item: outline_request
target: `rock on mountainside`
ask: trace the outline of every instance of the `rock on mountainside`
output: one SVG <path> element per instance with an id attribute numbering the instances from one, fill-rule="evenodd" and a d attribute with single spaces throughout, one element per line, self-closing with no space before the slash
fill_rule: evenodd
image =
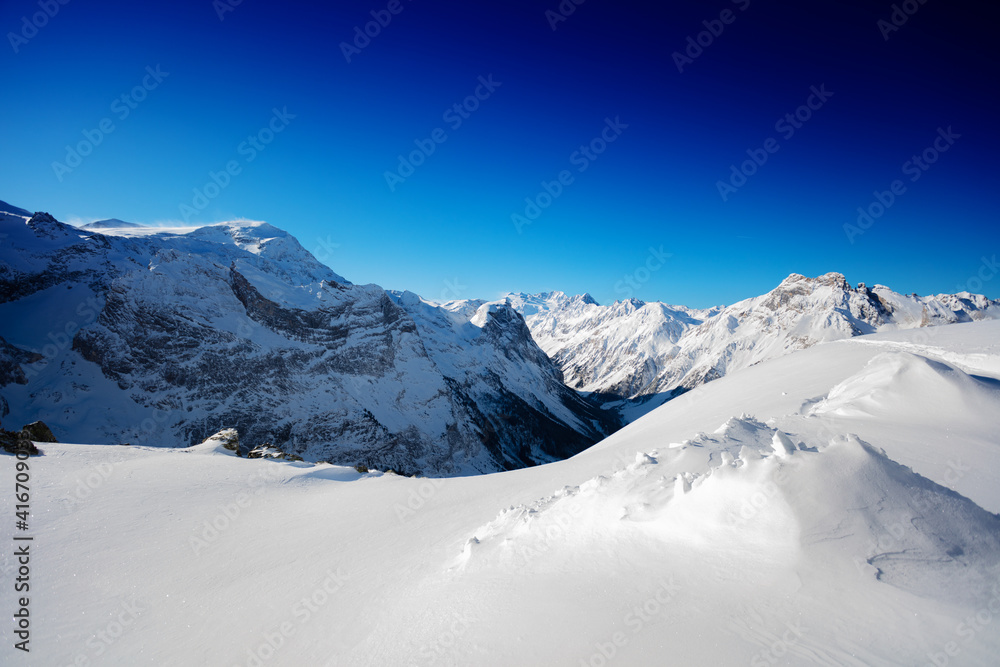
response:
<path id="1" fill-rule="evenodd" d="M 432 473 L 484 472 L 521 467 L 570 456 L 617 428 L 617 422 L 564 385 L 561 373 L 536 346 L 521 316 L 508 306 L 488 306 L 465 318 L 407 295 L 394 296 L 375 285 L 355 286 L 315 260 L 291 235 L 266 223 L 236 222 L 184 229 L 125 227 L 85 230 L 62 224 L 43 212 L 28 217 L 14 210 L 0 218 L 5 238 L 0 250 L 0 396 L 15 421 L 45 420 L 63 441 L 189 446 L 224 427 L 235 427 L 249 447 L 268 441 L 290 453 L 342 463 Z"/>
<path id="2" fill-rule="evenodd" d="M 676 306 L 628 300 L 601 307 L 588 295 L 569 297 L 559 292 L 531 295 L 508 295 L 509 301 L 522 312 L 538 344 L 562 369 L 571 388 L 633 401 L 625 410 L 629 417 L 638 417 L 678 393 L 748 366 L 823 342 L 882 331 L 1000 318 L 1000 302 L 966 292 L 925 297 L 899 294 L 882 285 L 851 287 L 840 273 L 831 273 L 811 279 L 794 273 L 771 292 L 722 308 L 698 311 Z M 647 401 L 643 407 L 635 408 L 636 401 Z"/>

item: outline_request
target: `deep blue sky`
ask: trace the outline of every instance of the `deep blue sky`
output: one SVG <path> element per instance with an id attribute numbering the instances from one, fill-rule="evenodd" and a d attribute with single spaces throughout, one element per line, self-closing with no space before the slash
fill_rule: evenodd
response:
<path id="1" fill-rule="evenodd" d="M 1000 298 L 1000 277 L 976 284 L 983 260 L 1000 251 L 997 208 L 998 159 L 996 17 L 980 2 L 930 0 L 885 40 L 876 22 L 893 14 L 890 2 L 584 2 L 553 31 L 544 13 L 560 2 L 402 2 L 402 11 L 348 64 L 340 47 L 388 1 L 319 3 L 243 1 L 220 20 L 212 1 L 160 3 L 71 1 L 14 52 L 9 33 L 21 33 L 23 17 L 40 11 L 37 1 L 17 0 L 0 4 L 0 65 L 5 96 L 0 134 L 0 199 L 68 221 L 113 217 L 148 223 L 182 219 L 181 207 L 232 159 L 242 170 L 191 220 L 262 219 L 288 230 L 344 277 L 433 297 L 492 298 L 507 290 L 590 292 L 602 303 L 627 296 L 699 306 L 731 302 L 769 290 L 789 273 L 843 272 L 851 282 L 885 283 L 903 292 L 952 292 L 967 286 Z M 575 180 L 519 235 L 510 217 L 564 169 Z M 716 184 L 772 136 L 781 148 L 725 202 Z M 390 190 L 383 175 L 438 127 L 448 136 L 410 177 Z M 897 178 L 907 189 L 869 229 L 849 242 L 845 227 Z M 672 57 L 726 8 L 736 17 L 680 74 Z M 616 117 L 629 127 L 582 173 L 570 156 Z M 932 145 L 941 126 L 961 135 L 915 183 L 902 170 L 905 162 Z M 58 178 L 52 166 L 106 118 L 115 126 L 77 167 Z M 478 77 L 491 75 L 501 85 L 455 130 L 442 113 L 476 91 Z M 823 86 L 834 94 L 787 140 L 774 123 L 808 101 L 811 86 Z M 274 107 L 296 115 L 250 163 L 239 145 L 270 122 Z M 123 118 L 120 98 L 157 67 L 170 74 Z M 650 248 L 672 254 L 656 272 L 644 271 Z M 624 276 L 647 280 L 627 290 Z"/>

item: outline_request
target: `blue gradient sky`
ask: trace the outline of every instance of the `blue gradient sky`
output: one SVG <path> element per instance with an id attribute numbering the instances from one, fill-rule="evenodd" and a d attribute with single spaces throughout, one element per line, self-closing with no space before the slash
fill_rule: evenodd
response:
<path id="1" fill-rule="evenodd" d="M 996 20 L 981 3 L 928 1 L 885 41 L 876 22 L 892 14 L 891 2 L 766 3 L 761 0 L 659 3 L 586 1 L 553 31 L 545 15 L 558 1 L 487 3 L 402 1 L 402 11 L 348 64 L 339 46 L 388 2 L 280 3 L 244 0 L 220 20 L 212 1 L 162 3 L 70 2 L 15 51 L 10 38 L 40 6 L 17 0 L 0 5 L 0 27 L 6 35 L 0 56 L 5 97 L 0 135 L 0 199 L 68 221 L 114 217 L 145 223 L 179 220 L 198 189 L 234 159 L 242 171 L 191 220 L 212 222 L 239 217 L 266 220 L 293 233 L 331 267 L 352 281 L 415 291 L 429 298 L 494 298 L 506 290 L 589 292 L 603 303 L 627 296 L 698 306 L 728 303 L 769 290 L 788 274 L 840 271 L 852 282 L 885 283 L 902 292 L 935 293 L 969 288 L 1000 298 L 1000 277 L 983 281 L 982 260 L 1000 251 L 997 208 L 998 161 Z M 781 148 L 725 202 L 716 184 L 771 136 Z M 440 126 L 449 137 L 393 192 L 383 174 Z M 518 232 L 510 218 L 565 168 L 575 179 L 533 223 Z M 728 7 L 736 19 L 680 74 L 671 56 Z M 897 178 L 908 188 L 874 224 L 850 242 L 844 228 Z M 582 174 L 570 161 L 573 151 L 598 136 L 608 116 L 629 126 Z M 905 162 L 932 145 L 941 126 L 962 136 L 914 183 L 901 171 Z M 808 101 L 810 86 L 824 85 L 834 95 L 786 141 L 774 122 Z M 115 127 L 76 168 L 58 177 L 52 166 L 107 117 Z M 502 83 L 456 130 L 444 122 L 443 112 L 475 91 L 480 75 Z M 250 163 L 237 147 L 268 124 L 276 107 L 296 116 Z M 157 66 L 169 74 L 124 120 L 111 104 Z M 658 271 L 645 272 L 650 246 L 672 254 Z"/>

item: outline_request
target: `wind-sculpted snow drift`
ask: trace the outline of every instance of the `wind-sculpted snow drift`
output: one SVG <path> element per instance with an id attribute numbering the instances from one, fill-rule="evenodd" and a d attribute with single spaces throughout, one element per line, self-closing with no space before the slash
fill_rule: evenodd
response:
<path id="1" fill-rule="evenodd" d="M 0 410 L 15 423 L 44 419 L 65 440 L 182 446 L 194 444 L 223 427 L 234 427 L 250 447 L 268 442 L 311 459 L 433 473 L 485 472 L 526 466 L 571 456 L 618 427 L 616 420 L 564 386 L 560 373 L 536 346 L 521 317 L 510 308 L 485 306 L 470 317 L 457 317 L 410 294 L 390 295 L 376 285 L 355 286 L 319 263 L 288 234 L 266 223 L 235 222 L 188 229 L 159 229 L 106 221 L 83 230 L 62 224 L 46 214 L 27 215 L 16 210 L 3 215 L 0 315 L 5 322 L 0 339 Z"/>
<path id="2" fill-rule="evenodd" d="M 883 582 L 920 595 L 943 595 L 968 604 L 976 599 L 970 590 L 992 584 L 986 573 L 1000 567 L 1000 518 L 951 490 L 914 473 L 851 433 L 810 445 L 745 415 L 732 418 L 712 433 L 636 454 L 633 461 L 529 504 L 506 509 L 470 536 L 455 564 L 461 569 L 501 568 L 517 570 L 570 539 L 574 549 L 588 553 L 620 539 L 661 542 L 669 550 L 712 553 L 733 549 L 763 568 L 796 559 L 836 563 L 838 553 L 856 554 L 849 564 Z M 949 588 L 957 577 L 966 581 L 973 589 Z"/>

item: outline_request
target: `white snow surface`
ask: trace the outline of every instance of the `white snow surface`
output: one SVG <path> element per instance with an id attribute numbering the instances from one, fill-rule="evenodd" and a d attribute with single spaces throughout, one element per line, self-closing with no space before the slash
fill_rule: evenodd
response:
<path id="1" fill-rule="evenodd" d="M 571 459 L 527 469 L 472 477 L 418 479 L 327 465 L 238 458 L 214 442 L 183 449 L 43 443 L 43 456 L 31 459 L 31 654 L 14 651 L 11 621 L 0 626 L 7 665 L 165 665 L 788 665 L 996 665 L 1000 644 L 1000 322 L 979 322 L 871 335 L 824 343 L 734 372 L 688 392 Z M 4 517 L 14 517 L 13 493 L 0 495 Z M 16 565 L 8 547 L 0 558 L 7 579 Z M 3 586 L 2 609 L 15 610 L 12 587 Z M 0 460 L 6 479 L 14 479 L 14 457 Z"/>

